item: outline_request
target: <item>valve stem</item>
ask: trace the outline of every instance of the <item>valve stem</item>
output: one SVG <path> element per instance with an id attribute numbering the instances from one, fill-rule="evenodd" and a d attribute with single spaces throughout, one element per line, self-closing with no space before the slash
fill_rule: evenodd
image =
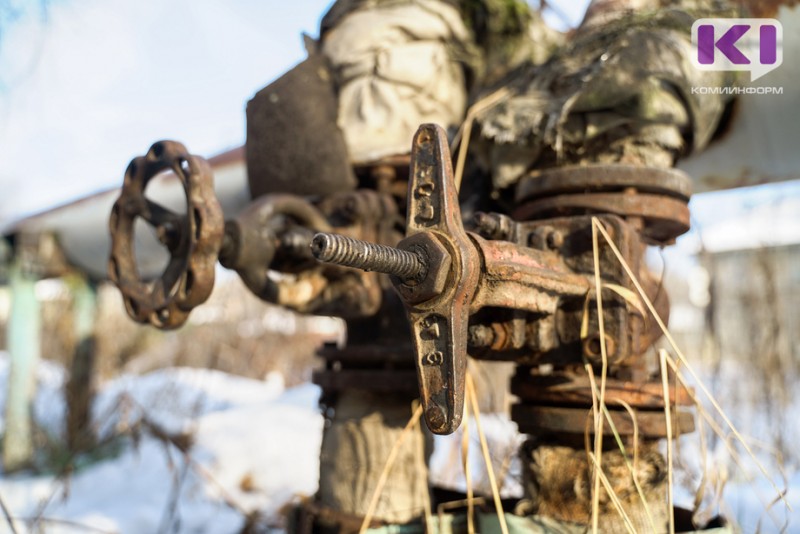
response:
<path id="1" fill-rule="evenodd" d="M 405 281 L 418 279 L 422 278 L 427 269 L 425 263 L 418 254 L 389 246 L 377 244 L 351 238 L 337 234 L 325 233 L 317 233 L 311 243 L 311 250 L 316 259 L 323 262 L 393 275 Z"/>

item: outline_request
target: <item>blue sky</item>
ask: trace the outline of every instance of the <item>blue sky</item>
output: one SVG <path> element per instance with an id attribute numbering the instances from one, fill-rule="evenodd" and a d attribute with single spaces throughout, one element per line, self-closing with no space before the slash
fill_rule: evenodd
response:
<path id="1" fill-rule="evenodd" d="M 204 0 L 166 0 L 155 2 L 136 0 L 47 0 L 48 10 L 43 14 L 37 0 L 9 0 L 18 13 L 14 20 L 0 17 L 0 137 L 0 223 L 120 184 L 127 161 L 145 151 L 156 139 L 182 140 L 193 153 L 209 156 L 245 142 L 245 103 L 255 92 L 305 57 L 301 32 L 317 35 L 319 19 L 332 0 L 299 0 L 295 2 L 256 0 L 234 0 L 223 2 Z M 562 2 L 562 10 L 575 25 L 581 16 L 588 0 Z M 559 24 L 558 19 L 549 12 L 550 19 Z"/>
<path id="2" fill-rule="evenodd" d="M 210 155 L 244 142 L 244 108 L 248 97 L 305 56 L 300 32 L 316 34 L 319 17 L 331 0 L 303 0 L 298 3 L 251 1 L 218 2 L 186 0 L 147 2 L 132 0 L 58 0 L 50 4 L 45 18 L 29 3 L 19 19 L 3 26 L 6 31 L 0 38 L 0 209 L 2 220 L 119 184 L 128 159 L 145 151 L 153 141 L 164 138 L 180 139 L 195 153 Z"/>
<path id="3" fill-rule="evenodd" d="M 47 0 L 48 10 L 43 14 L 38 0 L 11 0 L 18 16 L 10 20 L 0 2 L 0 214 L 0 223 L 105 189 L 118 186 L 128 161 L 148 148 L 155 140 L 169 138 L 183 141 L 194 153 L 209 156 L 245 142 L 245 103 L 258 90 L 305 57 L 301 32 L 316 36 L 319 19 L 332 0 L 300 0 L 293 2 L 246 0 L 215 2 L 208 0 L 164 0 L 156 3 L 137 0 Z M 751 201 L 800 195 L 800 182 L 754 190 L 697 196 L 693 202 L 693 216 L 702 228 L 724 219 L 737 219 Z M 570 25 L 578 24 L 588 0 L 558 2 Z M 554 26 L 565 26 L 551 11 L 544 14 Z"/>
<path id="4" fill-rule="evenodd" d="M 255 92 L 305 57 L 301 35 L 303 31 L 316 37 L 319 18 L 327 9 L 332 0 L 300 0 L 293 2 L 258 0 L 163 0 L 155 3 L 138 0 L 14 0 L 0 4 L 0 192 L 0 221 L 42 209 L 103 189 L 117 186 L 129 159 L 144 152 L 157 139 L 170 138 L 182 141 L 195 153 L 209 156 L 245 142 L 245 103 Z M 555 2 L 573 25 L 579 21 L 588 0 L 568 1 Z M 17 18 L 9 19 L 3 5 L 16 6 Z M 564 25 L 552 12 L 544 12 L 553 25 Z M 40 1 L 49 5 L 46 14 L 39 9 Z"/>

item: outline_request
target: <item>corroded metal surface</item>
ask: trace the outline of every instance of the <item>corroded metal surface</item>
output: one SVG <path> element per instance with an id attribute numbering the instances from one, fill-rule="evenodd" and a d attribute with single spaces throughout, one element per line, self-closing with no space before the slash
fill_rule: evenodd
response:
<path id="1" fill-rule="evenodd" d="M 288 194 L 273 194 L 260 197 L 235 218 L 227 221 L 225 225 L 225 241 L 219 258 L 222 265 L 237 272 L 247 287 L 258 297 L 269 302 L 278 303 L 280 290 L 278 284 L 270 278 L 269 271 L 280 251 L 289 249 L 293 264 L 302 264 L 302 253 L 308 253 L 307 244 L 314 231 L 329 230 L 330 226 L 323 214 L 303 198 Z M 291 245 L 296 240 L 300 240 L 301 246 L 296 247 Z M 306 267 L 315 265 L 309 263 L 310 258 L 306 258 Z"/>
<path id="2" fill-rule="evenodd" d="M 411 399 L 418 390 L 415 371 L 411 368 L 405 369 L 395 369 L 390 372 L 381 368 L 375 369 L 344 369 L 336 371 L 330 370 L 318 370 L 313 372 L 312 381 L 327 392 L 337 391 L 357 390 L 387 393 L 407 393 Z"/>
<path id="3" fill-rule="evenodd" d="M 553 364 L 562 370 L 586 362 L 601 364 L 594 276 L 593 224 L 601 223 L 664 317 L 668 303 L 644 264 L 642 234 L 665 238 L 675 227 L 652 222 L 659 217 L 675 222 L 689 195 L 681 173 L 626 168 L 597 167 L 598 177 L 585 169 L 547 172 L 520 193 L 527 200 L 519 212 L 535 218 L 520 222 L 500 213 L 478 213 L 469 233 L 462 222 L 446 136 L 440 126 L 422 125 L 414 138 L 407 191 L 406 237 L 400 241 L 399 201 L 386 187 L 395 175 L 388 172 L 379 191 L 344 191 L 314 199 L 279 193 L 262 196 L 224 226 L 211 189 L 211 175 L 203 159 L 189 156 L 179 143 L 156 143 L 146 157 L 132 161 L 110 222 L 114 241 L 109 269 L 122 290 L 129 313 L 136 319 L 165 329 L 181 325 L 192 308 L 206 299 L 213 283 L 214 261 L 236 270 L 251 291 L 264 300 L 300 311 L 335 315 L 350 319 L 354 345 L 363 349 L 325 351 L 326 369 L 316 377 L 330 393 L 370 382 L 372 391 L 392 390 L 404 383 L 414 361 L 427 426 L 435 433 L 450 434 L 459 426 L 463 412 L 467 354 L 483 359 L 513 361 L 521 365 Z M 640 308 L 631 285 L 607 243 L 600 241 L 598 252 L 603 287 L 624 288 L 603 293 L 603 316 L 610 372 L 641 378 L 641 356 L 659 334 Z M 151 223 L 172 257 L 161 279 L 149 284 L 138 279 L 132 247 L 133 223 L 138 216 Z M 403 352 L 412 356 L 403 363 L 363 331 L 365 324 L 386 324 L 388 279 L 379 275 L 386 272 L 405 310 L 410 325 L 413 350 L 402 341 Z M 169 167 L 179 176 L 187 192 L 187 216 L 177 215 L 145 198 L 144 190 L 151 177 Z M 528 409 L 537 404 L 586 405 L 586 390 L 544 386 L 540 396 L 534 395 L 529 380 L 517 386 Z M 639 394 L 627 384 L 619 388 L 628 404 Z M 559 214 L 564 209 L 570 216 L 540 219 L 550 209 Z M 379 382 L 393 370 L 405 373 Z M 405 337 L 405 324 L 391 334 Z M 581 188 L 589 188 L 590 194 L 577 194 Z"/>
<path id="4" fill-rule="evenodd" d="M 311 243 L 311 249 L 313 254 L 319 261 L 393 275 L 405 281 L 417 279 L 424 275 L 426 268 L 420 257 L 415 253 L 383 245 L 370 243 L 336 234 L 324 233 L 317 233 Z"/>
<path id="5" fill-rule="evenodd" d="M 591 407 L 593 400 L 592 387 L 587 374 L 578 375 L 566 373 L 554 373 L 550 375 L 531 374 L 529 368 L 519 367 L 511 382 L 511 392 L 526 403 L 543 405 Z M 605 401 L 608 406 L 619 408 L 623 402 L 635 408 L 651 410 L 663 409 L 665 401 L 661 382 L 638 382 L 609 378 L 606 383 Z M 693 406 L 692 393 L 681 385 L 669 387 L 670 405 Z"/>
<path id="6" fill-rule="evenodd" d="M 483 268 L 481 273 L 480 286 L 471 305 L 471 310 L 476 311 L 484 307 L 495 307 L 520 309 L 532 312 L 541 312 L 554 313 L 558 299 L 568 297 L 584 297 L 589 289 L 589 282 L 586 277 L 571 272 L 554 262 L 555 256 L 527 247 L 522 247 L 513 242 L 486 240 L 478 236 L 472 236 L 473 241 L 480 252 Z"/>
<path id="7" fill-rule="evenodd" d="M 643 236 L 660 243 L 670 242 L 690 228 L 688 202 L 691 192 L 691 181 L 685 173 L 674 169 L 649 168 L 626 165 L 590 165 L 592 166 L 567 167 L 532 173 L 520 182 L 516 192 L 517 207 L 513 215 L 519 220 L 542 219 L 551 217 L 609 213 L 618 215 L 641 223 Z"/>
<path id="8" fill-rule="evenodd" d="M 412 158 L 409 181 L 406 239 L 399 244 L 400 248 L 413 248 L 417 242 L 415 236 L 422 233 L 441 244 L 450 260 L 446 286 L 440 294 L 421 302 L 407 296 L 409 291 L 413 294 L 414 286 L 407 285 L 400 293 L 406 301 L 416 353 L 418 377 L 425 418 L 429 428 L 435 433 L 446 434 L 454 432 L 460 424 L 463 413 L 469 309 L 480 275 L 480 260 L 462 224 L 460 210 L 446 134 L 441 127 L 426 123 L 416 132 L 412 145 Z M 429 279 L 433 270 L 428 265 Z M 395 286 L 404 285 L 395 280 Z"/>
<path id="9" fill-rule="evenodd" d="M 514 213 L 522 219 L 553 217 L 563 215 L 574 215 L 578 213 L 613 213 L 621 216 L 642 218 L 644 222 L 644 234 L 657 242 L 668 242 L 689 230 L 690 224 L 689 209 L 686 201 L 655 195 L 635 193 L 587 193 L 548 197 L 525 204 Z"/>
<path id="10" fill-rule="evenodd" d="M 540 406 L 525 404 L 512 405 L 511 417 L 518 425 L 521 433 L 548 434 L 569 434 L 580 435 L 591 434 L 593 419 L 591 408 L 583 408 Z M 634 410 L 635 422 L 628 411 L 612 409 L 609 405 L 609 414 L 619 435 L 631 436 L 636 431 L 641 438 L 659 439 L 667 437 L 666 418 L 663 411 Z M 694 419 L 692 413 L 682 410 L 673 410 L 671 414 L 672 430 L 674 436 L 694 432 Z M 603 427 L 603 436 L 613 437 L 613 429 L 606 423 Z"/>
<path id="11" fill-rule="evenodd" d="M 394 249 L 363 242 L 341 240 L 329 251 L 317 246 L 314 251 L 316 255 L 349 266 L 359 263 L 363 268 L 396 273 L 393 282 L 406 306 L 414 343 L 421 399 L 427 425 L 436 434 L 450 434 L 459 427 L 463 412 L 469 313 L 480 275 L 480 259 L 462 223 L 446 135 L 442 127 L 428 124 L 420 126 L 413 143 L 409 185 L 406 238 Z M 375 253 L 359 255 L 358 262 L 344 261 L 356 249 Z M 414 257 L 420 266 L 408 272 L 406 260 Z"/>
<path id="12" fill-rule="evenodd" d="M 192 309 L 205 301 L 213 288 L 216 258 L 222 243 L 224 221 L 222 212 L 213 190 L 213 178 L 208 163 L 201 157 L 190 155 L 182 144 L 172 141 L 161 141 L 152 145 L 146 155 L 132 160 L 126 172 L 120 195 L 113 207 L 109 223 L 112 243 L 108 269 L 109 276 L 121 291 L 127 312 L 137 322 L 151 324 L 160 328 L 176 328 L 184 323 Z M 161 243 L 170 251 L 170 261 L 160 277 L 153 282 L 141 281 L 136 265 L 133 245 L 135 220 L 141 218 L 154 227 Z M 186 215 L 179 215 L 146 198 L 144 193 L 148 183 L 155 175 L 170 169 L 180 180 L 184 188 L 187 206 Z"/>
<path id="13" fill-rule="evenodd" d="M 535 363 L 550 354 L 549 362 L 562 365 L 581 364 L 583 358 L 599 364 L 600 343 L 596 333 L 598 320 L 594 295 L 592 239 L 592 216 L 577 216 L 519 223 L 501 214 L 478 214 L 474 226 L 481 235 L 463 230 L 444 132 L 436 126 L 422 125 L 415 138 L 408 198 L 407 237 L 395 248 L 334 235 L 319 234 L 311 248 L 317 258 L 341 265 L 394 274 L 393 283 L 407 309 L 415 349 L 421 396 L 429 429 L 436 433 L 452 433 L 460 423 L 467 352 L 479 358 Z M 604 297 L 604 316 L 607 352 L 611 365 L 636 365 L 637 357 L 658 337 L 635 303 L 610 290 Z M 646 288 L 663 312 L 667 300 L 657 297 L 657 287 L 644 272 L 643 245 L 634 225 L 613 214 L 597 216 L 633 269 L 641 274 Z M 607 244 L 601 242 L 599 253 L 603 283 L 627 288 L 630 284 Z M 644 179 L 645 187 L 656 188 Z M 583 322 L 588 333 L 583 335 Z"/>
<path id="14" fill-rule="evenodd" d="M 692 193 L 692 183 L 688 175 L 676 169 L 650 168 L 639 166 L 619 164 L 600 165 L 568 166 L 531 172 L 521 181 L 516 191 L 516 202 L 521 203 L 534 197 L 551 196 L 582 191 L 621 191 L 632 186 L 643 193 L 658 194 L 688 200 Z"/>

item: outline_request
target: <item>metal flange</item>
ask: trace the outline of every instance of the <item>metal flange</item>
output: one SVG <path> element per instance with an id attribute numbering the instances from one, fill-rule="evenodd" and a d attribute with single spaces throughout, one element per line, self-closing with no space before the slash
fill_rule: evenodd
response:
<path id="1" fill-rule="evenodd" d="M 516 220 L 530 220 L 561 216 L 607 213 L 642 220 L 642 234 L 650 240 L 660 243 L 670 242 L 690 228 L 688 203 L 691 193 L 691 179 L 684 173 L 676 169 L 652 168 L 618 164 L 605 165 L 571 166 L 532 172 L 521 181 L 516 192 L 517 208 L 514 213 Z"/>

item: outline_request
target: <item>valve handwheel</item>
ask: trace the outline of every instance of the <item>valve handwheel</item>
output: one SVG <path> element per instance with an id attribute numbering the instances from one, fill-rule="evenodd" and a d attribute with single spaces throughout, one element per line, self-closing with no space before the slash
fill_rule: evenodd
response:
<path id="1" fill-rule="evenodd" d="M 208 298 L 214 285 L 215 266 L 223 240 L 224 224 L 223 213 L 213 190 L 213 176 L 208 162 L 199 156 L 190 155 L 182 144 L 174 141 L 161 141 L 152 145 L 146 155 L 133 159 L 127 168 L 120 195 L 113 207 L 109 223 L 111 238 L 111 251 L 109 261 L 109 276 L 121 291 L 128 314 L 138 322 L 151 324 L 159 328 L 177 328 L 185 322 L 190 311 Z M 137 218 L 141 218 L 155 228 L 159 240 L 169 251 L 170 259 L 162 274 L 153 281 L 143 280 L 137 267 L 134 252 L 134 224 Z M 186 215 L 177 214 L 145 197 L 145 190 L 151 178 L 166 170 L 171 170 L 182 183 L 186 200 Z"/>

